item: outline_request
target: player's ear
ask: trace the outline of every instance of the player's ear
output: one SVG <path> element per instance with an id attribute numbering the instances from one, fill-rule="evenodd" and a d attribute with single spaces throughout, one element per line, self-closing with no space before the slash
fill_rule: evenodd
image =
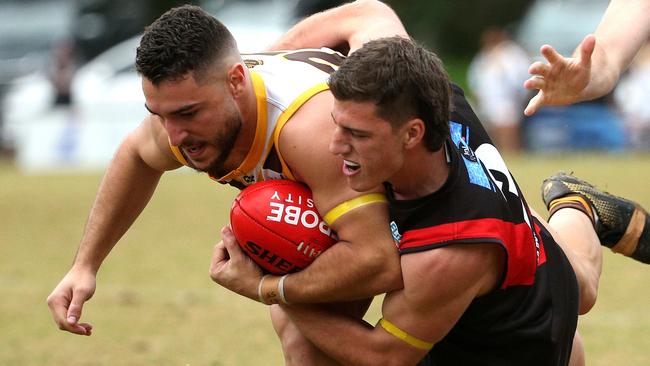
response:
<path id="1" fill-rule="evenodd" d="M 245 88 L 246 82 L 245 84 L 246 79 L 245 66 L 241 63 L 234 63 L 228 71 L 227 80 L 227 84 L 233 95 L 236 97 L 242 94 Z"/>
<path id="2" fill-rule="evenodd" d="M 408 149 L 412 148 L 421 142 L 424 137 L 425 129 L 425 125 L 423 121 L 419 118 L 413 118 L 406 122 L 403 127 L 403 140 L 404 148 Z"/>

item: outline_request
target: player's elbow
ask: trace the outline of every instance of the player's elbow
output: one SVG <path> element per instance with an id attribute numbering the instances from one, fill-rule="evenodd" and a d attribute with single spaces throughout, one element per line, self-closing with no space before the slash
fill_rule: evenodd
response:
<path id="1" fill-rule="evenodd" d="M 389 250 L 374 250 L 370 252 L 362 254 L 362 265 L 367 276 L 373 279 L 367 282 L 373 284 L 377 293 L 384 293 L 396 290 L 403 287 L 402 273 L 397 250 L 394 247 Z"/>
<path id="2" fill-rule="evenodd" d="M 355 13 L 360 17 L 371 19 L 375 22 L 385 23 L 386 25 L 393 26 L 398 26 L 400 30 L 405 31 L 401 22 L 389 4 L 376 0 L 358 0 L 351 4 L 355 9 Z"/>
<path id="3" fill-rule="evenodd" d="M 356 0 L 353 4 L 361 11 L 367 12 L 374 11 L 383 11 L 390 10 L 389 6 L 381 1 L 377 0 Z"/>

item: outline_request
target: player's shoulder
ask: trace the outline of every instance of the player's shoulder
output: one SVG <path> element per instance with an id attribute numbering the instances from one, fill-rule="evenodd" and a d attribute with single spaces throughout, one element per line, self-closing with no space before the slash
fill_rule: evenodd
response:
<path id="1" fill-rule="evenodd" d="M 453 272 L 453 281 L 448 281 L 438 289 L 435 297 L 432 293 L 418 295 L 420 305 L 431 306 L 442 297 L 449 296 L 453 298 L 459 296 L 467 297 L 472 299 L 490 292 L 497 286 L 503 267 L 504 253 L 499 246 L 492 243 L 472 243 L 474 244 L 442 246 L 434 250 L 419 251 L 407 256 L 402 256 L 402 265 L 405 284 L 417 285 L 423 277 L 432 280 L 447 277 Z"/>
<path id="2" fill-rule="evenodd" d="M 160 122 L 159 117 L 151 114 L 144 118 L 140 125 L 129 134 L 124 140 L 123 145 L 126 150 L 136 155 L 149 166 L 157 170 L 163 171 L 175 169 L 182 166 L 173 154 L 169 140 L 168 135 Z"/>
<path id="3" fill-rule="evenodd" d="M 326 48 L 320 49 L 305 49 L 286 51 L 281 51 L 252 54 L 242 54 L 242 59 L 248 68 L 258 73 L 266 81 L 273 83 L 286 84 L 286 80 L 289 80 L 300 87 L 302 85 L 326 81 L 330 74 L 336 70 L 344 58 L 342 54 Z"/>
<path id="4" fill-rule="evenodd" d="M 458 85 L 454 83 L 450 83 L 450 89 L 451 93 L 450 98 L 452 102 L 452 112 L 461 113 L 471 111 L 471 107 L 466 97 L 463 89 Z"/>
<path id="5" fill-rule="evenodd" d="M 241 53 L 242 59 L 249 68 L 253 68 L 265 65 L 271 64 L 275 65 L 280 64 L 288 64 L 297 62 L 315 67 L 329 73 L 335 70 L 346 57 L 339 52 L 325 47 L 320 48 L 310 48 L 291 50 L 283 50 L 253 53 Z"/>
<path id="6" fill-rule="evenodd" d="M 325 90 L 316 94 L 303 103 L 295 112 L 283 127 L 279 134 L 278 145 L 281 154 L 293 171 L 297 171 L 298 175 L 315 165 L 328 166 L 337 158 L 329 152 L 329 142 L 335 126 L 331 118 L 331 111 L 334 98 L 329 90 Z"/>

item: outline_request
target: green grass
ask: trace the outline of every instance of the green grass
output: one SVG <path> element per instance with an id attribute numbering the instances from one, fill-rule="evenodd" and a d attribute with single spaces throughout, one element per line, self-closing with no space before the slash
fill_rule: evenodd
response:
<path id="1" fill-rule="evenodd" d="M 213 245 L 219 240 L 219 228 L 226 223 L 231 199 L 237 193 L 194 173 L 170 174 L 164 178 L 149 206 L 108 258 L 98 276 L 97 293 L 84 309 L 83 318 L 94 325 L 93 337 L 80 337 L 59 331 L 52 321 L 45 300 L 71 263 L 100 179 L 100 174 L 76 175 L 22 176 L 12 165 L 0 164 L 0 309 L 0 365 L 256 365 L 279 365 L 283 364 L 280 347 L 269 321 L 267 307 L 228 292 L 210 281 L 207 272 Z M 650 304 L 650 267 L 606 251 L 598 304 L 588 315 L 581 317 L 579 327 L 584 339 L 589 365 L 648 365 L 647 351 L 650 347 L 648 308 Z M 559 155 L 555 156 L 514 156 L 506 158 L 530 204 L 540 212 L 544 212 L 539 195 L 539 185 L 544 177 L 560 169 L 571 171 L 613 192 L 634 198 L 650 208 L 650 155 Z M 367 318 L 373 321 L 378 318 L 377 300 Z"/>

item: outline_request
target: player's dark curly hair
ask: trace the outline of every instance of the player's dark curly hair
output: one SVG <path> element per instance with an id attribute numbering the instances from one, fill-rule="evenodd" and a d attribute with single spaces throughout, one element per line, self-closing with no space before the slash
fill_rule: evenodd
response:
<path id="1" fill-rule="evenodd" d="M 400 37 L 388 37 L 368 42 L 345 59 L 338 70 L 331 75 L 329 82 L 330 89 L 336 98 L 343 101 L 374 102 L 378 107 L 377 112 L 380 117 L 388 121 L 395 127 L 415 117 L 422 119 L 426 126 L 424 141 L 426 147 L 432 151 L 438 150 L 449 135 L 450 101 L 450 82 L 441 60 L 434 54 L 411 40 Z"/>
<path id="2" fill-rule="evenodd" d="M 195 78 L 199 80 L 207 75 L 210 70 L 227 56 L 237 53 L 237 45 L 232 35 L 224 25 L 212 16 L 197 6 L 186 5 L 169 10 L 147 27 L 138 47 L 136 57 L 136 70 L 155 85 L 164 80 L 174 80 L 181 79 L 189 72 L 193 72 Z"/>

